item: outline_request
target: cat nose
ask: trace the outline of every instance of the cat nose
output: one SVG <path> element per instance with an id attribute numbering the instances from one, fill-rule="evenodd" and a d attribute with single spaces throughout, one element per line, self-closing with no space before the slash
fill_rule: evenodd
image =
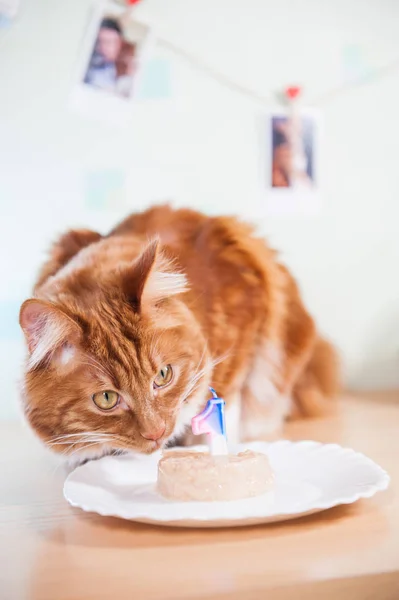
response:
<path id="1" fill-rule="evenodd" d="M 160 439 L 163 435 L 165 433 L 166 425 L 167 424 L 163 424 L 161 427 L 156 430 L 141 432 L 140 433 L 142 437 L 148 440 L 156 441 Z"/>

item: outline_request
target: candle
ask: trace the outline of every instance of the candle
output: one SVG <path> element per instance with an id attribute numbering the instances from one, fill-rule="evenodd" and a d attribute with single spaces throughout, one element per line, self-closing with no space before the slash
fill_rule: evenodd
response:
<path id="1" fill-rule="evenodd" d="M 192 418 L 192 430 L 194 435 L 207 434 L 211 455 L 228 455 L 224 410 L 225 401 L 217 396 L 216 391 L 210 388 L 213 397 L 207 403 L 204 410 L 196 416 Z"/>

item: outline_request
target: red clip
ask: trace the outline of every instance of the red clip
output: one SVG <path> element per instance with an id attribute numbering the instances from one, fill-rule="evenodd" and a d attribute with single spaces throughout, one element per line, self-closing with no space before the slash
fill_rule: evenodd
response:
<path id="1" fill-rule="evenodd" d="M 133 5 L 137 4 L 141 1 L 139 0 L 126 0 L 126 2 L 127 4 L 132 6 Z"/>
<path id="2" fill-rule="evenodd" d="M 301 88 L 298 86 L 293 86 L 286 88 L 285 93 L 287 97 L 291 100 L 293 100 L 297 98 L 301 93 Z"/>

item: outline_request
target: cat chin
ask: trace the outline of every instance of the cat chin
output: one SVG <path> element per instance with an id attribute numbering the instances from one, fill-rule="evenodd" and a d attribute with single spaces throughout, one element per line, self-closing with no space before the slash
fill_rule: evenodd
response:
<path id="1" fill-rule="evenodd" d="M 66 466 L 71 470 L 88 462 L 93 460 L 97 460 L 105 456 L 143 456 L 149 456 L 157 458 L 155 459 L 160 459 L 162 455 L 162 448 L 158 448 L 152 452 L 146 452 L 144 453 L 137 450 L 114 449 L 104 448 L 99 448 L 97 452 L 94 451 L 90 452 L 82 452 L 82 454 L 66 459 Z"/>
<path id="2" fill-rule="evenodd" d="M 92 449 L 84 450 L 69 457 L 66 457 L 66 463 L 68 467 L 72 469 L 85 463 L 91 460 L 95 460 L 114 453 L 116 452 L 108 447 L 101 446 Z"/>

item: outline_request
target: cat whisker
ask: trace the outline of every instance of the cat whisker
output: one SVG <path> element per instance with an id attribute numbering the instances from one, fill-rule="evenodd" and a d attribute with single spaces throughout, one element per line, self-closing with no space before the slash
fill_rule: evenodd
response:
<path id="1" fill-rule="evenodd" d="M 197 388 L 200 384 L 202 378 L 205 374 L 205 370 L 204 370 L 200 373 L 199 373 L 195 380 L 190 382 L 190 386 L 186 390 L 184 396 L 185 400 L 191 393 L 192 395 L 193 390 Z"/>
<path id="2" fill-rule="evenodd" d="M 198 373 L 198 368 L 197 371 L 191 379 L 189 383 L 190 386 L 194 384 L 205 375 L 205 373 L 209 371 L 210 370 L 210 366 L 209 365 L 205 365 L 203 369 L 201 369 Z"/>
<path id="3" fill-rule="evenodd" d="M 197 364 L 195 371 L 189 382 L 188 386 L 190 386 L 194 381 L 197 376 L 198 378 L 199 373 L 199 369 L 203 361 L 205 354 L 207 350 L 207 346 L 205 346 L 201 355 L 200 359 Z"/>
<path id="4" fill-rule="evenodd" d="M 85 432 L 78 434 L 65 434 L 65 436 L 59 436 L 46 441 L 46 445 L 49 447 L 61 445 L 70 446 L 70 447 L 75 445 L 81 443 L 96 441 L 96 443 L 117 442 L 124 441 L 118 436 L 113 434 L 97 432 Z"/>
<path id="5" fill-rule="evenodd" d="M 154 331 L 151 342 L 150 347 L 151 348 L 150 352 L 152 356 L 156 357 L 159 353 L 159 345 L 162 338 L 165 333 L 166 333 L 167 329 L 163 329 L 160 333 L 159 330 Z M 155 337 L 157 337 L 156 341 Z"/>
<path id="6" fill-rule="evenodd" d="M 98 434 L 111 435 L 113 435 L 106 432 L 102 432 L 101 430 L 94 430 L 90 431 L 87 431 L 77 432 L 66 434 L 61 434 L 50 439 L 54 440 L 62 438 L 66 438 L 84 435 Z"/>
<path id="7" fill-rule="evenodd" d="M 96 359 L 92 356 L 88 355 L 87 358 L 88 362 L 94 366 L 96 366 L 102 371 L 109 377 L 111 378 L 111 375 L 108 369 L 103 365 Z"/>
<path id="8" fill-rule="evenodd" d="M 57 442 L 49 443 L 46 445 L 50 448 L 56 446 L 65 446 L 72 447 L 78 444 L 87 443 L 85 442 L 105 443 L 108 441 L 112 441 L 108 438 L 79 438 L 79 439 L 72 441 Z"/>
<path id="9" fill-rule="evenodd" d="M 70 458 L 80 451 L 84 450 L 97 444 L 97 442 L 90 442 L 79 448 L 77 448 L 70 453 L 67 454 L 67 457 Z"/>
<path id="10" fill-rule="evenodd" d="M 60 434 L 59 436 L 55 436 L 55 438 L 62 437 L 68 437 L 80 435 L 91 434 L 97 434 L 99 433 L 105 435 L 116 435 L 114 434 L 109 432 L 103 431 L 100 429 L 94 429 L 92 430 L 86 430 L 64 434 Z"/>
<path id="11" fill-rule="evenodd" d="M 55 445 L 62 445 L 66 446 L 64 450 L 59 453 L 61 460 L 59 464 L 55 468 L 53 471 L 52 476 L 54 476 L 58 469 L 66 463 L 62 461 L 63 458 L 70 457 L 83 450 L 86 448 L 97 445 L 101 445 L 108 442 L 110 443 L 114 442 L 119 444 L 122 443 L 126 444 L 125 440 L 119 436 L 107 433 L 99 437 L 77 434 L 64 434 L 71 438 L 62 442 L 45 443 L 50 448 Z M 119 455 L 125 452 L 127 448 L 115 448 L 114 450 L 118 456 Z M 82 446 L 75 448 L 71 453 L 71 449 L 80 444 Z M 78 439 L 75 438 L 80 435 Z"/>
<path id="12" fill-rule="evenodd" d="M 201 384 L 201 383 L 200 379 L 189 391 L 186 397 L 195 393 Z"/>
<path id="13" fill-rule="evenodd" d="M 91 355 L 87 355 L 89 356 L 85 356 L 86 360 L 82 360 L 80 364 L 85 365 L 92 367 L 93 367 L 99 372 L 106 378 L 110 380 L 112 380 L 112 376 L 108 368 L 103 365 Z"/>
<path id="14" fill-rule="evenodd" d="M 92 432 L 88 433 L 72 434 L 70 435 L 60 436 L 48 439 L 46 443 L 48 444 L 52 444 L 73 442 L 77 440 L 77 439 L 81 439 L 89 437 L 101 437 L 105 439 L 110 437 L 109 435 L 98 432 Z"/>
<path id="15" fill-rule="evenodd" d="M 196 376 L 204 358 L 205 354 L 207 351 L 207 346 L 205 345 L 199 361 L 195 370 L 194 375 L 195 376 Z"/>
<path id="16" fill-rule="evenodd" d="M 92 368 L 102 375 L 102 377 L 103 377 L 108 380 L 112 380 L 112 378 L 108 371 L 100 365 L 99 366 L 93 362 L 81 361 L 80 360 L 80 365 L 84 365 L 88 366 Z"/>
<path id="17" fill-rule="evenodd" d="M 217 365 L 227 359 L 230 353 L 225 353 L 225 354 L 215 358 L 210 361 L 210 364 L 205 367 L 200 371 L 193 376 L 188 384 L 188 388 L 184 395 L 186 401 L 187 397 L 196 391 L 200 385 L 200 381 L 207 371 L 213 369 Z"/>
<path id="18" fill-rule="evenodd" d="M 211 364 L 211 366 L 212 368 L 225 361 L 231 354 L 230 352 L 226 352 L 225 354 L 215 358 L 216 359 L 212 359 Z"/>
<path id="19" fill-rule="evenodd" d="M 71 456 L 75 454 L 79 451 L 83 450 L 87 447 L 90 447 L 98 444 L 98 440 L 94 441 L 88 440 L 83 441 L 79 440 L 79 441 L 74 443 L 68 444 L 66 448 L 59 454 L 60 458 L 60 462 L 53 470 L 52 474 L 53 478 L 57 471 L 60 467 L 65 465 L 65 461 L 63 459 Z M 78 443 L 83 443 L 84 445 L 70 452 L 70 449 Z"/>
<path id="20" fill-rule="evenodd" d="M 69 434 L 61 434 L 50 439 L 56 441 L 54 440 L 61 439 L 65 439 L 82 436 L 89 435 L 112 435 L 105 432 L 103 432 L 99 430 L 95 430 L 91 431 L 87 431 L 77 432 Z"/>

